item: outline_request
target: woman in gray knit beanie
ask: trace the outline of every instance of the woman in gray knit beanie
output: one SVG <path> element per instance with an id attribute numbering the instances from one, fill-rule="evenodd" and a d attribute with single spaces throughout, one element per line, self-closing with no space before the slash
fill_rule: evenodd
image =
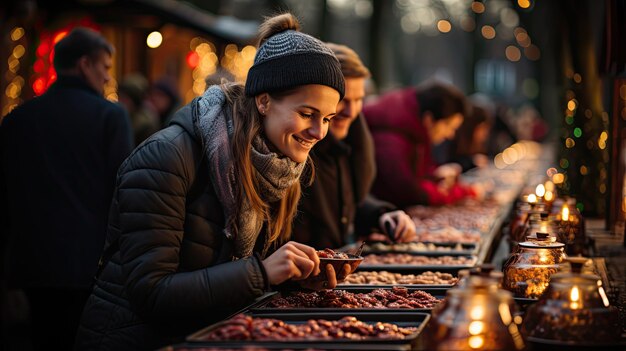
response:
<path id="1" fill-rule="evenodd" d="M 312 247 L 289 241 L 291 225 L 301 193 L 301 175 L 306 174 L 302 182 L 310 182 L 313 167 L 307 167 L 310 149 L 327 134 L 329 124 L 344 93 L 344 82 L 339 63 L 333 53 L 319 40 L 300 32 L 297 20 L 289 13 L 266 19 L 260 29 L 260 46 L 245 85 L 231 83 L 212 87 L 176 113 L 169 126 L 144 141 L 120 167 L 110 213 L 107 237 L 93 292 L 85 306 L 76 342 L 76 350 L 147 350 L 182 341 L 185 336 L 240 309 L 278 284 L 291 280 L 300 282 L 325 270 L 328 279 L 314 288 L 333 287 L 338 283 L 332 266 L 320 267 L 318 255 Z"/>

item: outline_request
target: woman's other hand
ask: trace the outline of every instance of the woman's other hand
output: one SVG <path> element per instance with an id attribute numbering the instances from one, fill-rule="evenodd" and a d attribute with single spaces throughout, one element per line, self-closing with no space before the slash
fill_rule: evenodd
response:
<path id="1" fill-rule="evenodd" d="M 394 233 L 388 233 L 394 242 L 411 242 L 415 240 L 416 236 L 416 231 L 415 224 L 411 218 L 403 210 L 398 210 L 383 214 L 379 220 L 379 225 L 386 231 L 389 226 L 384 224 L 389 222 Z"/>

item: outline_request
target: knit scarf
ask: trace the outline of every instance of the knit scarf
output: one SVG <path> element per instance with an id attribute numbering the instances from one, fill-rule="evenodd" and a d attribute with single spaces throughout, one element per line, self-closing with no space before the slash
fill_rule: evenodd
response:
<path id="1" fill-rule="evenodd" d="M 212 86 L 200 97 L 194 100 L 193 111 L 194 124 L 202 138 L 203 149 L 207 157 L 210 176 L 214 189 L 223 208 L 226 225 L 224 229 L 224 234 L 227 240 L 234 240 L 234 256 L 238 258 L 251 256 L 252 252 L 263 225 L 264 218 L 259 214 L 253 211 L 245 195 L 241 204 L 236 203 L 237 177 L 230 144 L 234 129 L 231 107 L 226 102 L 226 97 L 219 86 Z M 273 203 L 283 198 L 289 188 L 299 180 L 306 163 L 296 163 L 289 158 L 270 151 L 263 138 L 258 134 L 254 139 L 251 146 L 251 162 L 256 172 L 256 180 L 261 198 L 268 203 Z M 262 255 L 264 256 L 269 247 L 268 237 L 266 234 Z M 239 217 L 235 218 L 236 207 L 240 205 Z"/>

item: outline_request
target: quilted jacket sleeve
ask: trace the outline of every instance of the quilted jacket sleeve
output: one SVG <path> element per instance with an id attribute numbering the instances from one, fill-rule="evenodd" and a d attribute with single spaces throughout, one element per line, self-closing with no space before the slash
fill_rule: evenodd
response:
<path id="1" fill-rule="evenodd" d="M 121 169 L 118 180 L 117 196 L 119 207 L 120 236 L 119 241 L 121 262 L 125 283 L 125 289 L 134 310 L 144 318 L 158 319 L 176 317 L 195 318 L 219 310 L 230 309 L 234 310 L 250 302 L 265 291 L 265 283 L 260 261 L 254 257 L 226 263 L 189 272 L 179 272 L 179 255 L 184 233 L 186 195 L 195 174 L 195 163 L 190 152 L 176 143 L 160 139 L 147 142 L 128 159 Z M 220 235 L 217 233 L 208 233 L 205 235 Z"/>

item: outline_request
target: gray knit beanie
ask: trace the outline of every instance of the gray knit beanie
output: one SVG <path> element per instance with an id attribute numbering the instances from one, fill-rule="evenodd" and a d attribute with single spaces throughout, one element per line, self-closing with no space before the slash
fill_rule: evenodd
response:
<path id="1" fill-rule="evenodd" d="M 342 100 L 345 90 L 344 79 L 339 62 L 333 52 L 321 41 L 311 36 L 298 31 L 286 30 L 269 37 L 259 48 L 255 57 L 254 63 L 248 73 L 245 88 L 246 95 L 252 97 L 265 92 L 284 91 L 301 85 L 312 84 L 326 85 L 338 91 Z"/>

